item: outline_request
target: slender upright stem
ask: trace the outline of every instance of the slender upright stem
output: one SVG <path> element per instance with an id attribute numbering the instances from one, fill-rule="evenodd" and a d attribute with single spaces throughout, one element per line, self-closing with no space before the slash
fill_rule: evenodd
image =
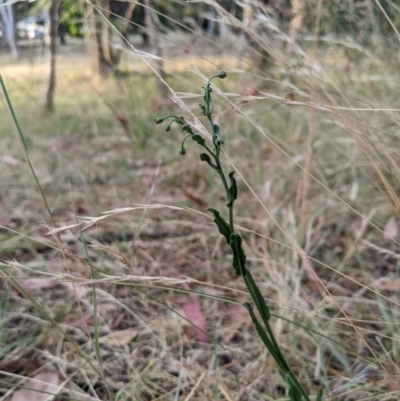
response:
<path id="1" fill-rule="evenodd" d="M 186 151 L 183 146 L 184 141 L 190 136 L 209 153 L 200 154 L 201 160 L 207 162 L 219 175 L 225 191 L 229 218 L 229 224 L 216 209 L 207 209 L 214 214 L 214 220 L 220 232 L 224 236 L 232 251 L 233 257 L 233 265 L 236 275 L 242 277 L 251 298 L 262 320 L 263 326 L 255 315 L 251 305 L 247 303 L 243 304 L 248 310 L 251 318 L 262 341 L 284 374 L 289 390 L 289 396 L 292 401 L 310 401 L 308 394 L 302 386 L 291 369 L 278 344 L 269 322 L 270 312 L 265 300 L 246 265 L 246 256 L 243 250 L 241 236 L 235 232 L 233 208 L 237 195 L 237 187 L 233 172 L 229 173 L 230 185 L 224 172 L 220 158 L 223 141 L 220 132 L 219 126 L 215 124 L 212 117 L 213 105 L 211 82 L 215 77 L 226 78 L 226 72 L 220 71 L 218 74 L 209 79 L 203 90 L 204 105 L 200 105 L 204 115 L 210 123 L 214 150 L 209 149 L 204 138 L 194 133 L 190 125 L 186 123 L 182 117 L 170 116 L 156 119 L 156 123 L 161 123 L 167 118 L 174 118 L 167 128 L 168 132 L 173 121 L 178 123 L 183 131 L 187 133 L 182 143 L 180 154 L 184 155 Z M 317 401 L 322 401 L 322 391 L 317 394 Z"/>

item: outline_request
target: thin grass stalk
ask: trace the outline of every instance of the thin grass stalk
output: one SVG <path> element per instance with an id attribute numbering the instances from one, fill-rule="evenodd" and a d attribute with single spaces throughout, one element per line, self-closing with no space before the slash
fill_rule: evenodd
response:
<path id="1" fill-rule="evenodd" d="M 27 159 L 28 165 L 34 178 L 36 184 L 38 188 L 47 211 L 52 221 L 54 227 L 56 226 L 55 221 L 52 214 L 48 203 L 41 186 L 35 171 L 31 162 L 28 150 L 27 142 L 23 133 L 20 127 L 14 110 L 11 102 L 3 79 L 0 73 L 0 83 L 4 96 L 8 110 L 14 126 L 18 134 L 23 147 L 26 159 Z"/>
<path id="2" fill-rule="evenodd" d="M 72 338 L 72 337 L 65 332 L 60 326 L 47 312 L 36 300 L 32 295 L 21 286 L 15 278 L 8 273 L 4 265 L 0 265 L 0 269 L 4 274 L 11 282 L 18 292 L 22 294 L 37 308 L 38 312 L 60 332 L 68 341 L 73 347 L 76 351 L 79 356 L 81 356 L 102 379 L 105 380 L 103 373 L 94 365 L 90 359 L 81 349 Z"/>
<path id="3" fill-rule="evenodd" d="M 0 73 L 0 85 L 2 89 L 8 110 L 14 126 L 18 134 L 20 140 L 23 146 L 24 152 L 31 172 L 33 176 L 53 225 L 55 228 L 56 224 L 43 190 L 32 164 L 30 158 L 26 139 L 20 126 L 11 102 L 3 79 Z M 95 326 L 95 351 L 98 359 L 102 371 L 102 361 L 100 352 L 99 335 L 97 315 L 97 307 L 96 288 L 94 283 L 92 287 L 93 297 L 94 316 Z M 53 324 L 57 325 L 53 320 L 40 306 L 33 297 L 26 295 L 33 305 L 35 305 L 39 312 L 45 315 Z M 102 372 L 100 375 L 105 383 L 109 396 L 111 396 L 111 391 L 107 383 L 106 377 Z M 62 248 L 58 233 L 56 237 L 61 250 Z M 86 254 L 89 258 L 85 241 L 83 241 Z M 91 278 L 94 279 L 94 272 L 91 266 Z M 20 287 L 15 280 L 11 279 L 14 285 Z M 99 373 L 97 369 L 91 364 L 95 371 Z M 67 339 L 69 337 L 61 330 Z M 76 347 L 71 338 L 70 341 Z M 81 239 L 83 239 L 81 231 Z M 63 253 L 64 259 L 66 255 Z M 23 294 L 27 294 L 24 290 Z"/>
<path id="4" fill-rule="evenodd" d="M 92 290 L 93 313 L 94 335 L 94 343 L 95 353 L 99 363 L 101 369 L 103 373 L 104 371 L 100 349 L 99 335 L 98 318 L 98 310 L 97 295 L 96 284 L 97 283 L 93 282 L 91 286 Z M 83 236 L 82 229 L 79 225 L 79 236 L 82 243 L 85 255 L 89 263 L 90 269 L 90 276 L 91 280 L 95 280 L 96 277 L 92 261 L 89 254 L 87 244 Z M 109 394 L 111 394 L 106 380 L 105 384 L 108 390 Z M 77 216 L 75 212 L 75 217 L 78 224 L 79 222 Z"/>

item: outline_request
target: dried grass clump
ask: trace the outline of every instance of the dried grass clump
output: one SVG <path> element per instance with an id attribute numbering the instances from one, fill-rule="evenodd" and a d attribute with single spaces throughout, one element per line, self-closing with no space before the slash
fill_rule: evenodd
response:
<path id="1" fill-rule="evenodd" d="M 11 132 L 12 119 L 3 118 L 1 131 L 0 230 L 1 275 L 0 284 L 0 389 L 2 399 L 26 399 L 39 392 L 54 398 L 90 399 L 175 400 L 217 399 L 236 400 L 268 400 L 285 398 L 282 376 L 259 342 L 241 303 L 247 301 L 244 286 L 235 279 L 226 247 L 203 209 L 225 204 L 216 191 L 214 178 L 204 175 L 201 161 L 183 166 L 175 144 L 179 133 L 158 134 L 152 125 L 155 117 L 166 111 L 185 116 L 201 134 L 207 135 L 198 106 L 197 88 L 208 74 L 224 67 L 232 79 L 214 91 L 216 118 L 226 134 L 226 165 L 237 169 L 239 191 L 237 224 L 253 275 L 273 311 L 273 328 L 293 369 L 311 393 L 324 386 L 327 400 L 397 400 L 400 392 L 398 338 L 398 264 L 399 254 L 398 71 L 392 47 L 382 38 L 379 46 L 366 47 L 348 38 L 299 37 L 289 53 L 282 47 L 288 36 L 279 24 L 272 27 L 277 36 L 263 37 L 255 56 L 268 56 L 268 68 L 251 68 L 251 50 L 239 55 L 235 45 L 209 41 L 199 32 L 172 38 L 183 45 L 166 51 L 168 86 L 173 103 L 158 100 L 150 68 L 142 62 L 143 53 L 128 54 L 126 66 L 136 73 L 96 83 L 86 70 L 80 75 L 65 56 L 59 70 L 59 108 L 57 117 L 40 118 L 39 100 L 44 69 L 25 66 L 16 73 L 9 68 L 2 71 L 25 138 L 31 163 L 53 216 L 53 224 L 26 164 L 26 156 Z M 260 25 L 256 31 L 217 8 L 237 38 L 260 40 Z M 78 61 L 88 61 L 81 53 Z"/>

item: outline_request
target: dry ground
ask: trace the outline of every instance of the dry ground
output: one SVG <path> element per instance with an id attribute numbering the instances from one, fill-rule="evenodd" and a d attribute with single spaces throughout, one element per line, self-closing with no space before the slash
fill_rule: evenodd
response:
<path id="1" fill-rule="evenodd" d="M 240 188 L 235 220 L 244 239 L 250 267 L 274 315 L 272 325 L 284 352 L 301 381 L 314 394 L 322 385 L 327 400 L 396 400 L 400 398 L 398 298 L 399 213 L 398 150 L 398 79 L 393 66 L 376 56 L 351 62 L 337 46 L 321 49 L 318 66 L 310 59 L 299 68 L 272 67 L 270 71 L 239 69 L 228 48 L 222 55 L 219 47 L 209 48 L 188 38 L 177 37 L 180 47 L 171 46 L 166 53 L 167 82 L 189 106 L 186 111 L 158 97 L 154 77 L 141 60 L 126 54 L 122 75 L 100 80 L 92 77 L 84 43 L 73 42 L 63 50 L 58 62 L 57 111 L 53 116 L 44 113 L 40 102 L 46 68 L 44 59 L 34 53 L 14 65 L 3 61 L 1 71 L 29 147 L 29 155 L 51 213 L 51 218 L 26 162 L 26 156 L 5 107 L 1 108 L 0 250 L 1 254 L 0 303 L 0 398 L 16 400 L 32 398 L 35 390 L 57 399 L 198 400 L 257 400 L 286 399 L 284 381 L 271 358 L 262 346 L 241 303 L 248 300 L 244 285 L 235 277 L 227 249 L 205 209 L 210 206 L 224 211 L 224 199 L 217 177 L 198 160 L 198 149 L 190 145 L 184 159 L 178 153 L 182 136 L 176 129 L 168 133 L 152 122 L 156 116 L 172 113 L 198 116 L 200 96 L 191 98 L 187 93 L 199 93 L 202 79 L 193 72 L 184 72 L 192 62 L 207 76 L 224 67 L 229 77 L 216 83 L 223 93 L 215 91 L 216 113 L 226 144 L 226 168 L 237 169 Z"/>

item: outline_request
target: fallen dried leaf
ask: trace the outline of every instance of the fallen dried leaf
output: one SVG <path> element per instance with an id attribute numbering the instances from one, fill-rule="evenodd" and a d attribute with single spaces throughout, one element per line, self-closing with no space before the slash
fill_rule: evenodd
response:
<path id="1" fill-rule="evenodd" d="M 392 239 L 396 237 L 398 233 L 399 223 L 395 217 L 391 217 L 386 224 L 384 229 L 384 233 L 387 237 Z"/>
<path id="2" fill-rule="evenodd" d="M 246 308 L 241 305 L 231 305 L 226 313 L 229 316 L 232 323 L 228 325 L 224 325 L 221 329 L 222 333 L 220 333 L 230 341 L 237 333 L 245 322 L 249 320 L 249 314 Z"/>
<path id="3" fill-rule="evenodd" d="M 208 206 L 206 202 L 197 194 L 196 193 L 185 188 L 184 187 L 183 191 L 186 196 L 200 207 L 205 208 Z"/>
<path id="4" fill-rule="evenodd" d="M 71 282 L 66 281 L 62 284 L 66 287 L 72 292 L 80 299 L 85 299 L 87 294 L 87 293 L 91 291 L 91 287 L 87 285 L 81 285 L 75 284 Z"/>
<path id="5" fill-rule="evenodd" d="M 195 295 L 191 294 L 189 295 L 193 301 L 183 306 L 183 311 L 186 318 L 192 323 L 196 326 L 197 337 L 200 342 L 208 342 L 208 337 L 205 333 L 207 329 L 206 326 L 206 321 L 203 313 L 201 307 L 200 303 Z"/>
<path id="6" fill-rule="evenodd" d="M 32 278 L 30 279 L 21 279 L 17 280 L 19 284 L 20 284 L 22 288 L 28 291 L 32 291 L 52 288 L 59 284 L 60 283 L 56 280 L 52 279 Z"/>
<path id="7" fill-rule="evenodd" d="M 387 281 L 380 281 L 375 282 L 375 284 L 378 290 L 383 291 L 396 291 L 400 290 L 400 278 L 396 278 L 398 279 L 395 279 Z"/>
<path id="8" fill-rule="evenodd" d="M 137 335 L 138 334 L 137 330 L 136 330 L 132 328 L 113 332 L 109 334 L 99 338 L 99 342 L 102 344 L 112 347 L 125 345 L 132 341 Z"/>
<path id="9" fill-rule="evenodd" d="M 24 385 L 26 388 L 21 389 L 14 392 L 10 400 L 11 401 L 49 401 L 55 398 L 55 397 L 59 391 L 59 375 L 55 372 L 48 371 L 44 371 L 27 380 L 27 381 Z"/>

